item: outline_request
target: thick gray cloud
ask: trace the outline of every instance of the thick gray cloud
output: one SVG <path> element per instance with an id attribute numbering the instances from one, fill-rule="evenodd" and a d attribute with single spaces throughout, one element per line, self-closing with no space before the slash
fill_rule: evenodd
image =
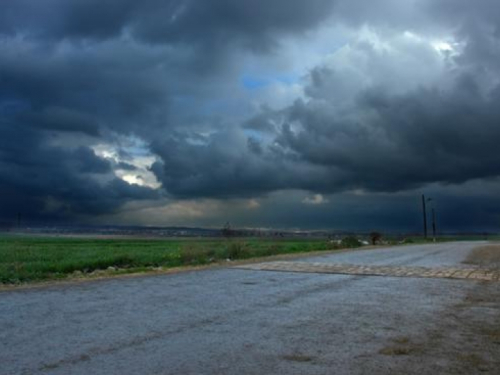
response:
<path id="1" fill-rule="evenodd" d="M 495 88 L 484 97 L 469 76 L 459 78 L 449 91 L 441 91 L 437 88 L 421 89 L 402 95 L 390 95 L 380 88 L 371 89 L 361 93 L 355 107 L 356 117 L 350 118 L 350 111 L 346 117 L 328 111 L 331 107 L 299 102 L 290 109 L 289 122 L 301 124 L 301 130 L 294 132 L 285 123 L 279 139 L 302 160 L 306 160 L 312 164 L 338 168 L 345 172 L 340 182 L 344 184 L 348 181 L 355 188 L 379 191 L 393 191 L 411 188 L 433 182 L 450 183 L 461 183 L 472 179 L 495 177 L 500 174 L 500 159 L 495 151 L 500 137 L 498 122 L 500 115 L 497 105 L 499 88 Z M 326 185 L 325 189 L 337 189 L 336 185 L 330 186 Z"/>
<path id="2" fill-rule="evenodd" d="M 13 35 L 20 33 L 37 38 L 53 40 L 74 39 L 106 39 L 119 36 L 126 32 L 146 42 L 161 43 L 187 43 L 204 44 L 208 41 L 213 47 L 222 42 L 222 46 L 229 40 L 240 40 L 260 49 L 273 40 L 275 32 L 293 32 L 306 30 L 327 18 L 335 2 L 330 0 L 311 0 L 306 3 L 300 0 L 258 0 L 250 2 L 226 0 L 213 0 L 209 2 L 200 0 L 147 0 L 139 2 L 130 0 L 111 0 L 107 1 L 91 0 L 50 0 L 42 3 L 31 0 L 8 1 L 4 4 L 0 24 L 0 31 L 6 34 Z"/>
<path id="3" fill-rule="evenodd" d="M 65 219 L 105 213 L 118 209 L 125 200 L 151 198 L 156 197 L 157 193 L 145 188 L 130 185 L 115 177 L 108 176 L 111 171 L 111 163 L 96 156 L 90 148 L 81 146 L 72 149 L 50 146 L 50 137 L 19 123 L 2 123 L 0 130 L 0 210 L 3 219 L 13 219 L 17 213 L 23 214 L 23 219 L 38 220 Z"/>
<path id="4" fill-rule="evenodd" d="M 0 18 L 0 216 L 13 217 L 19 210 L 34 218 L 80 218 L 119 213 L 125 203 L 158 199 L 203 200 L 263 199 L 267 205 L 248 213 L 252 223 L 271 225 L 263 217 L 272 217 L 282 225 L 301 226 L 287 212 L 304 212 L 303 222 L 338 225 L 338 218 L 329 216 L 333 208 L 352 213 L 356 203 L 387 207 L 385 223 L 393 227 L 402 222 L 412 228 L 413 218 L 402 219 L 418 190 L 442 189 L 434 193 L 451 208 L 442 213 L 455 228 L 466 228 L 464 216 L 452 214 L 460 201 L 467 200 L 468 215 L 487 228 L 498 219 L 496 208 L 473 211 L 473 205 L 497 207 L 498 196 L 492 190 L 486 200 L 477 198 L 482 185 L 446 196 L 446 190 L 500 177 L 500 159 L 495 152 L 500 135 L 500 77 L 500 2 L 492 0 L 477 1 L 420 0 L 404 1 L 291 0 L 253 1 L 215 0 L 128 1 L 64 0 L 10 0 L 3 3 Z M 328 196 L 323 205 L 305 207 L 302 199 L 295 200 L 297 190 Z M 255 104 L 281 95 L 286 105 L 259 106 Z M 281 205 L 270 200 L 276 192 L 291 192 Z M 398 193 L 400 207 L 384 194 Z M 340 204 L 336 196 L 349 197 L 350 206 Z M 370 217 L 368 209 L 351 218 Z M 131 180 L 149 182 L 143 186 L 128 184 Z M 151 172 L 163 186 L 156 190 Z"/>
<path id="5" fill-rule="evenodd" d="M 188 107 L 213 91 L 206 82 L 208 69 L 215 71 L 227 65 L 224 59 L 232 47 L 266 51 L 277 42 L 277 35 L 304 31 L 324 19 L 332 5 L 330 1 L 318 0 L 307 5 L 300 1 L 280 1 L 252 3 L 225 1 L 78 1 L 51 0 L 43 3 L 27 0 L 3 3 L 0 19 L 0 97 L 1 165 L 2 171 L 0 204 L 2 217 L 14 217 L 18 211 L 32 218 L 67 218 L 113 212 L 128 200 L 149 199 L 162 195 L 159 191 L 128 184 L 113 175 L 112 168 L 133 171 L 137 166 L 122 161 L 114 164 L 96 155 L 91 147 L 103 143 L 112 144 L 122 137 L 137 137 L 147 142 L 167 144 L 169 129 L 179 126 L 172 118 L 185 116 L 181 113 L 170 115 L 171 100 L 183 103 L 187 113 L 192 112 Z M 118 150 L 124 156 L 128 151 Z"/>
<path id="6" fill-rule="evenodd" d="M 364 41 L 349 46 L 349 53 L 363 60 L 364 75 L 360 75 L 356 66 L 349 66 L 353 74 L 348 74 L 338 60 L 316 68 L 310 72 L 305 89 L 306 99 L 297 101 L 289 107 L 278 111 L 266 110 L 246 123 L 246 128 L 265 134 L 266 142 L 250 137 L 247 146 L 243 141 L 229 140 L 217 141 L 222 135 L 208 138 L 200 144 L 189 144 L 183 139 L 178 139 L 167 146 L 157 148 L 157 153 L 162 156 L 166 164 L 161 179 L 166 183 L 170 176 L 170 192 L 198 196 L 245 194 L 242 184 L 257 192 L 291 188 L 331 193 L 352 189 L 387 192 L 406 190 L 424 186 L 429 183 L 456 184 L 475 179 L 498 177 L 500 160 L 495 151 L 500 137 L 498 100 L 500 89 L 495 71 L 481 69 L 484 63 L 482 56 L 464 59 L 470 53 L 466 47 L 462 55 L 446 58 L 441 67 L 436 64 L 444 58 L 429 45 L 424 47 L 417 43 L 401 46 L 420 58 L 412 62 L 393 52 L 394 61 L 384 62 L 383 58 L 390 58 L 391 51 L 377 50 L 376 44 Z M 418 70 L 422 62 L 442 72 L 438 79 L 424 69 L 420 78 Z M 396 66 L 402 60 L 406 62 L 407 66 Z M 425 81 L 426 75 L 432 75 L 432 80 Z"/>

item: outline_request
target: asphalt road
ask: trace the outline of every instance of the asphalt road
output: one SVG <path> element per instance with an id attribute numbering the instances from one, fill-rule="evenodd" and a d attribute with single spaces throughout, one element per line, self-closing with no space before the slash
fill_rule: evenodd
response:
<path id="1" fill-rule="evenodd" d="M 228 267 L 175 274 L 84 282 L 72 285 L 56 285 L 40 288 L 0 292 L 0 374 L 403 374 L 451 374 L 498 373 L 500 366 L 500 282 L 461 280 L 281 272 L 238 269 Z M 458 267 L 477 242 L 398 247 L 347 252 L 303 259 L 299 261 L 346 263 L 371 265 L 446 266 Z"/>

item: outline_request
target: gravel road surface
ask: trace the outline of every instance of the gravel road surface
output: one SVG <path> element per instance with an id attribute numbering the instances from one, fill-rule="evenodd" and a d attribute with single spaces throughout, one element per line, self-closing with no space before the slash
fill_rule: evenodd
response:
<path id="1" fill-rule="evenodd" d="M 0 374 L 355 374 L 500 374 L 500 282 L 435 278 L 393 277 L 268 271 L 243 269 L 227 267 L 174 274 L 103 280 L 0 292 Z M 301 262 L 399 266 L 454 267 L 472 267 L 461 263 L 479 242 L 459 242 L 355 251 L 300 259 Z"/>

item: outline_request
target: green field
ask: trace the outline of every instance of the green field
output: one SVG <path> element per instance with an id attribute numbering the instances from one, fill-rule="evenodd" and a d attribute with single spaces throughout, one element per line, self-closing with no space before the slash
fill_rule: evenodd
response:
<path id="1" fill-rule="evenodd" d="M 112 274 L 141 272 L 160 267 L 165 268 L 194 265 L 204 265 L 227 259 L 234 260 L 290 253 L 330 250 L 341 247 L 325 240 L 317 239 L 184 239 L 168 239 L 164 240 L 154 239 L 96 239 L 45 237 L 13 236 L 0 236 L 0 284 L 12 284 L 72 277 L 84 277 L 98 274 Z"/>
<path id="2" fill-rule="evenodd" d="M 222 261 L 244 259 L 291 253 L 303 253 L 355 247 L 360 245 L 354 237 L 345 237 L 340 245 L 323 239 L 241 238 L 228 238 L 138 239 L 106 239 L 58 237 L 37 237 L 13 234 L 0 236 L 0 284 L 13 284 L 78 277 L 79 278 L 141 272 L 185 266 L 205 265 Z M 385 237 L 383 245 L 408 244 L 419 244 L 432 241 L 430 238 L 426 240 L 421 237 L 397 238 Z M 464 240 L 475 240 L 486 239 L 481 236 L 446 237 L 442 236 L 437 241 Z M 489 240 L 499 239 L 490 235 Z"/>

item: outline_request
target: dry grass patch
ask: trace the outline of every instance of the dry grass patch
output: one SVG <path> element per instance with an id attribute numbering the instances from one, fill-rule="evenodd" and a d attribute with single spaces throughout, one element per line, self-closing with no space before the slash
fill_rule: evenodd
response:
<path id="1" fill-rule="evenodd" d="M 480 333 L 486 336 L 495 344 L 500 345 L 500 328 L 485 327 L 480 330 Z"/>
<path id="2" fill-rule="evenodd" d="M 492 244 L 478 247 L 472 250 L 472 251 L 463 263 L 468 264 L 472 264 L 477 265 L 481 267 L 493 269 L 500 269 L 500 244 Z"/>
<path id="3" fill-rule="evenodd" d="M 487 370 L 487 363 L 484 359 L 483 357 L 478 354 L 474 353 L 460 353 L 462 354 L 458 354 L 457 358 L 462 362 L 480 370 L 480 371 Z"/>

